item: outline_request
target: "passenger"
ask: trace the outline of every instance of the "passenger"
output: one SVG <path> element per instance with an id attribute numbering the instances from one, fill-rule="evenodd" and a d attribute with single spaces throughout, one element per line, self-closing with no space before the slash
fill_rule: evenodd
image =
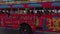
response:
<path id="1" fill-rule="evenodd" d="M 29 14 L 33 14 L 33 10 L 28 10 L 27 14 L 28 13 Z"/>
<path id="2" fill-rule="evenodd" d="M 54 10 L 52 10 L 52 14 L 55 14 L 54 12 L 56 11 Z"/>
<path id="3" fill-rule="evenodd" d="M 36 14 L 37 14 L 37 10 L 34 10 L 33 13 Z"/>
<path id="4" fill-rule="evenodd" d="M 52 11 L 50 10 L 48 10 L 50 15 L 51 13 L 52 15 Z"/>
<path id="5" fill-rule="evenodd" d="M 33 10 L 30 10 L 30 14 L 33 14 Z"/>
<path id="6" fill-rule="evenodd" d="M 47 10 L 45 10 L 45 14 L 49 14 L 49 11 Z"/>
<path id="7" fill-rule="evenodd" d="M 40 10 L 38 10 L 37 13 L 40 18 L 42 15 L 42 11 Z"/>
<path id="8" fill-rule="evenodd" d="M 19 14 L 23 14 L 23 10 L 19 10 Z"/>

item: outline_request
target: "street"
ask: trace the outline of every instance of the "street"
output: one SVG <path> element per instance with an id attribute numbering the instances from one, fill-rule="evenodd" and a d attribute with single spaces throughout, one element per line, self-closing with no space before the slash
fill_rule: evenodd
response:
<path id="1" fill-rule="evenodd" d="M 19 34 L 19 31 L 17 30 L 12 30 L 6 31 L 2 28 L 0 28 L 0 34 Z M 60 33 L 50 32 L 42 32 L 44 33 L 40 32 L 36 32 L 35 30 L 34 34 L 60 34 Z M 24 34 L 26 34 L 25 32 Z"/>

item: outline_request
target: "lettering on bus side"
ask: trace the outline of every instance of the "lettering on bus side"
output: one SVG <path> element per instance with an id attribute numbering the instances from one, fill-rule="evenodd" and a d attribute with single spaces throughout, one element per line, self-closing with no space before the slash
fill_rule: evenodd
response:
<path id="1" fill-rule="evenodd" d="M 57 19 L 53 17 L 52 19 L 48 18 L 47 23 L 48 23 L 47 26 L 49 29 L 55 29 L 56 31 L 60 30 L 59 28 L 60 28 L 59 26 L 60 18 L 57 18 Z"/>

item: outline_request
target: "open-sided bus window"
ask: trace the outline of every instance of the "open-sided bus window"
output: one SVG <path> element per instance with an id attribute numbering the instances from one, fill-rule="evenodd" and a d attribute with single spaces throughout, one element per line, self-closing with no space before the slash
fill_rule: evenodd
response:
<path id="1" fill-rule="evenodd" d="M 10 8 L 6 8 L 5 11 L 6 14 L 10 14 L 11 9 Z"/>
<path id="2" fill-rule="evenodd" d="M 56 9 L 54 13 L 56 13 L 56 15 L 58 11 Z"/>
<path id="3" fill-rule="evenodd" d="M 52 14 L 57 14 L 58 12 L 58 11 L 53 9 L 52 12 Z"/>
<path id="4" fill-rule="evenodd" d="M 4 10 L 0 10 L 0 14 L 10 14 L 10 9 L 8 8 L 9 9 L 5 8 Z"/>
<path id="5" fill-rule="evenodd" d="M 24 14 L 26 12 L 24 10 L 26 9 L 20 8 L 19 9 L 18 14 Z"/>
<path id="6" fill-rule="evenodd" d="M 18 14 L 18 9 L 16 8 L 12 8 L 10 13 L 13 14 Z"/>
<path id="7" fill-rule="evenodd" d="M 4 14 L 5 12 L 5 10 L 0 10 L 0 14 Z"/>
<path id="8" fill-rule="evenodd" d="M 60 10 L 58 10 L 58 14 L 60 14 Z"/>
<path id="9" fill-rule="evenodd" d="M 33 10 L 28 10 L 27 14 L 33 14 Z"/>
<path id="10" fill-rule="evenodd" d="M 29 8 L 27 12 L 27 14 L 34 14 L 34 8 Z"/>
<path id="11" fill-rule="evenodd" d="M 33 14 L 37 14 L 37 10 L 32 11 L 35 13 Z"/>

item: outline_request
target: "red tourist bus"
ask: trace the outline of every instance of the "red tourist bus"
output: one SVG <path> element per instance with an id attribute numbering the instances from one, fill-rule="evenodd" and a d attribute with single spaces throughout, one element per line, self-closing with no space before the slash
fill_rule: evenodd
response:
<path id="1" fill-rule="evenodd" d="M 32 31 L 38 30 L 38 31 L 51 32 L 60 32 L 60 3 L 54 2 L 46 2 L 42 3 L 32 3 L 20 4 L 6 5 L 0 5 L 0 27 L 2 27 L 12 29 L 19 29 L 20 33 L 22 34 L 24 32 L 22 31 L 27 32 L 29 33 L 27 34 L 32 34 Z"/>

